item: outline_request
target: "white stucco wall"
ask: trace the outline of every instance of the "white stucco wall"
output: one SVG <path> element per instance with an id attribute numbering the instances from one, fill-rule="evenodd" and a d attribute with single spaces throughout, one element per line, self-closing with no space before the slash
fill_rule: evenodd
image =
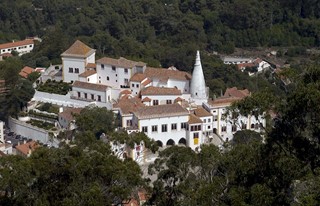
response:
<path id="1" fill-rule="evenodd" d="M 143 95 L 142 94 L 141 99 L 145 99 L 143 98 L 147 97 L 151 99 L 151 105 L 153 105 L 153 100 L 158 100 L 160 106 L 161 105 L 167 104 L 167 100 L 171 100 L 172 103 L 170 104 L 174 104 L 174 100 L 179 97 L 181 97 L 181 95 Z"/>
<path id="2" fill-rule="evenodd" d="M 14 47 L 10 47 L 2 49 L 0 49 L 0 54 L 7 53 L 12 53 L 10 52 L 15 51 L 19 53 L 19 56 L 23 55 L 21 54 L 29 53 L 33 50 L 34 46 L 34 44 L 29 44 L 27 45 L 20 46 Z"/>
<path id="3" fill-rule="evenodd" d="M 62 57 L 63 69 L 63 81 L 65 82 L 69 82 L 78 80 L 78 75 L 84 72 L 85 70 L 86 62 L 85 58 L 67 57 Z M 69 68 L 73 68 L 73 73 L 69 73 Z M 75 68 L 79 68 L 79 73 L 75 73 Z"/>
<path id="4" fill-rule="evenodd" d="M 167 83 L 168 87 L 176 87 L 180 90 L 182 94 L 186 93 L 190 93 L 190 81 L 188 80 L 181 80 L 169 79 Z"/>
<path id="5" fill-rule="evenodd" d="M 107 92 L 108 91 L 101 92 L 103 91 L 99 91 L 86 89 L 75 87 L 73 87 L 72 90 L 71 96 L 76 99 L 88 101 L 98 101 L 98 95 L 102 96 L 101 97 L 101 102 L 107 102 L 107 97 L 108 99 Z M 109 97 L 111 100 L 111 93 L 109 93 Z M 80 97 L 78 96 L 78 92 L 80 92 Z M 87 94 L 87 98 L 85 98 L 85 93 Z M 93 100 L 92 98 L 91 94 L 92 96 L 93 94 Z"/>

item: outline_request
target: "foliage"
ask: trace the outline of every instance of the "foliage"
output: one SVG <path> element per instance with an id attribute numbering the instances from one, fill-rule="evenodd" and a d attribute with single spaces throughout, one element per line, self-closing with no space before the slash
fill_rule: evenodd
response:
<path id="1" fill-rule="evenodd" d="M 30 82 L 34 83 L 41 75 L 39 72 L 33 72 L 29 74 L 27 78 Z"/>
<path id="2" fill-rule="evenodd" d="M 49 113 L 53 113 L 58 114 L 59 112 L 59 107 L 57 105 L 53 105 L 50 103 L 46 103 L 48 102 L 44 103 L 37 107 L 38 110 L 45 111 Z"/>
<path id="3" fill-rule="evenodd" d="M 87 107 L 83 109 L 79 115 L 75 115 L 76 124 L 79 132 L 84 132 L 86 131 L 91 132 L 98 138 L 100 137 L 102 133 L 108 134 L 108 133 L 113 131 L 114 129 L 114 125 L 115 117 L 113 112 L 106 109 L 107 108 L 91 107 Z"/>
<path id="4" fill-rule="evenodd" d="M 62 95 L 66 95 L 71 89 L 71 85 L 68 83 L 62 82 L 58 82 L 54 80 L 53 81 L 49 80 L 44 83 L 40 83 L 38 87 L 37 88 L 38 92 L 39 91 L 50 93 L 53 93 Z"/>

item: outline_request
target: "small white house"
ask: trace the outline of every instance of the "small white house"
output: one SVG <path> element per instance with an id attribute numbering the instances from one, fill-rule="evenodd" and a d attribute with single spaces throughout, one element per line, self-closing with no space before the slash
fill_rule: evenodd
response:
<path id="1" fill-rule="evenodd" d="M 26 40 L 19 41 L 15 41 L 8 43 L 0 44 L 0 54 L 3 54 L 10 53 L 13 51 L 18 52 L 20 56 L 24 54 L 29 53 L 33 50 L 34 46 L 34 41 L 31 39 L 24 39 Z"/>
<path id="2" fill-rule="evenodd" d="M 85 101 L 94 102 L 94 101 L 106 103 L 106 102 L 110 102 L 112 98 L 111 89 L 111 88 L 105 85 L 97 84 L 90 83 L 86 82 L 75 81 L 72 86 L 71 98 Z"/>
<path id="3" fill-rule="evenodd" d="M 86 71 L 86 68 L 88 64 L 94 64 L 95 62 L 95 50 L 89 47 L 80 41 L 78 39 L 74 44 L 63 53 L 61 54 L 62 60 L 62 67 L 63 73 L 62 71 L 63 81 L 66 82 L 71 82 L 71 83 L 77 80 L 78 80 L 78 76 Z"/>

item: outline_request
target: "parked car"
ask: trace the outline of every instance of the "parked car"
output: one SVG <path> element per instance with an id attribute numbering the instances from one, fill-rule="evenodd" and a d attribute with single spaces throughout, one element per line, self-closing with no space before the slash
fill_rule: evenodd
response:
<path id="1" fill-rule="evenodd" d="M 10 132 L 9 131 L 8 136 L 13 136 L 14 134 L 14 132 Z"/>

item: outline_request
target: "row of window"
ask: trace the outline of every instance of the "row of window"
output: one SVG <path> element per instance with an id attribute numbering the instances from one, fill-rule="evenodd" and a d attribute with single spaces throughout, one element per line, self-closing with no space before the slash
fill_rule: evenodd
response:
<path id="1" fill-rule="evenodd" d="M 251 124 L 251 129 L 257 129 L 255 130 L 259 129 L 259 127 L 263 128 L 263 127 L 262 123 L 258 124 L 258 123 L 254 124 Z M 236 132 L 237 131 L 237 127 L 236 125 L 232 125 L 232 132 Z M 226 126 L 222 126 L 221 128 L 221 132 L 226 132 L 227 128 Z M 241 127 L 242 130 L 247 129 L 247 125 L 246 124 L 242 124 Z"/>
<path id="2" fill-rule="evenodd" d="M 84 93 L 84 97 L 85 99 L 89 99 L 88 97 L 92 97 L 90 98 L 92 100 L 96 100 L 95 97 L 95 95 L 94 94 L 90 94 L 90 96 L 86 93 Z M 101 102 L 101 97 L 102 96 L 98 95 L 97 96 L 97 101 Z M 81 98 L 81 92 L 77 92 L 78 96 L 78 98 Z"/>
<path id="3" fill-rule="evenodd" d="M 162 124 L 161 127 L 161 132 L 168 132 L 168 125 L 166 124 Z M 151 131 L 154 132 L 158 132 L 158 125 L 152 125 L 151 127 Z M 171 130 L 177 130 L 177 123 L 172 123 L 171 126 Z M 186 129 L 187 127 L 187 123 L 185 122 L 183 123 L 181 123 L 181 129 Z M 143 126 L 142 128 L 142 132 L 143 132 L 147 133 L 148 131 L 148 126 Z"/>
<path id="4" fill-rule="evenodd" d="M 69 73 L 79 73 L 79 68 L 75 68 L 69 67 Z"/>
<path id="5" fill-rule="evenodd" d="M 153 100 L 153 105 L 159 105 L 159 100 Z M 166 100 L 166 104 L 172 104 L 172 100 Z"/>
<path id="6" fill-rule="evenodd" d="M 28 47 L 26 46 L 19 46 L 21 47 L 17 47 L 6 49 L 8 50 L 4 49 L 1 51 L 4 52 L 9 51 L 7 52 L 13 51 L 19 49 L 23 49 Z M 32 47 L 32 45 L 29 45 L 29 47 Z"/>
<path id="7" fill-rule="evenodd" d="M 116 71 L 116 67 L 114 66 L 112 66 L 112 71 L 116 72 L 114 71 Z M 101 64 L 101 69 L 104 70 L 105 66 L 104 64 Z M 124 73 L 128 73 L 128 69 L 126 68 L 124 68 Z"/>

